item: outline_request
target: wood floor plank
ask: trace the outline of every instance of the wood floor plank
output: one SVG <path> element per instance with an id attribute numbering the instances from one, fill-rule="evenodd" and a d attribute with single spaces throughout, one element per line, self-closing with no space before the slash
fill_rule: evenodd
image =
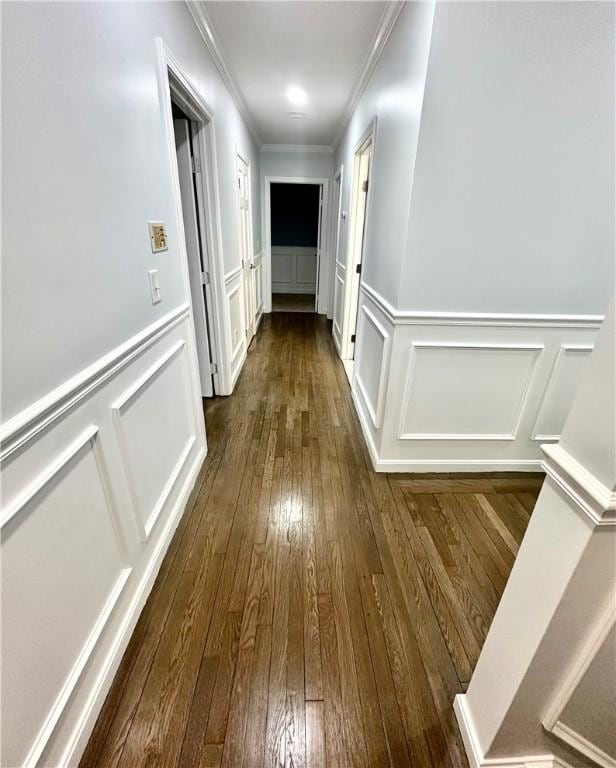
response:
<path id="1" fill-rule="evenodd" d="M 453 697 L 466 687 L 543 482 L 543 475 L 507 474 L 386 475 L 375 474 L 327 322 L 313 315 L 279 313 L 264 318 L 232 396 L 204 402 L 209 452 L 83 756 L 81 768 L 386 768 L 468 768 L 452 707 Z"/>

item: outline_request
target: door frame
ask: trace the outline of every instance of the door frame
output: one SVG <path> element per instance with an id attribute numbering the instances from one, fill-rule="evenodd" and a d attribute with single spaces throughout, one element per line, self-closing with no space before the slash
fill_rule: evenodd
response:
<path id="1" fill-rule="evenodd" d="M 236 183 L 239 176 L 239 160 L 243 162 L 247 169 L 248 228 L 248 252 L 246 262 L 251 275 L 255 270 L 255 263 L 252 197 L 252 176 L 251 165 L 244 152 L 236 145 L 235 151 Z M 246 334 L 246 347 L 248 347 L 256 332 L 257 327 L 256 314 L 256 292 L 254 284 L 246 285 L 246 268 L 243 264 L 242 271 L 242 276 L 244 303 L 244 327 Z M 239 190 L 236 190 L 238 203 L 237 208 L 237 231 L 241 232 L 239 196 Z M 248 289 L 249 295 L 248 303 L 246 297 Z"/>
<path id="2" fill-rule="evenodd" d="M 343 324 L 341 337 L 340 354 L 341 359 L 350 363 L 354 360 L 354 343 L 351 339 L 353 329 L 357 333 L 357 328 L 353 328 L 353 311 L 357 314 L 360 290 L 363 279 L 363 272 L 355 279 L 357 265 L 363 262 L 364 249 L 370 216 L 370 204 L 373 186 L 373 171 L 376 135 L 376 118 L 374 118 L 355 145 L 353 156 L 353 163 L 345 267 L 344 301 L 342 314 Z M 370 145 L 371 150 L 368 171 L 369 184 L 366 196 L 361 241 L 359 245 L 354 233 L 360 194 L 359 175 L 361 157 Z"/>
<path id="3" fill-rule="evenodd" d="M 271 184 L 275 183 L 290 184 L 306 184 L 320 186 L 322 190 L 320 232 L 321 241 L 320 247 L 317 251 L 317 267 L 315 297 L 315 312 L 318 312 L 321 285 L 320 276 L 321 261 L 323 254 L 328 252 L 328 229 L 329 225 L 328 192 L 329 179 L 325 177 L 300 177 L 264 176 L 264 206 L 265 262 L 264 275 L 265 289 L 263 293 L 264 299 L 264 312 L 272 312 L 272 270 L 271 263 L 272 259 L 271 248 Z"/>
<path id="4" fill-rule="evenodd" d="M 196 345 L 188 263 L 176 153 L 172 109 L 172 98 L 187 116 L 199 125 L 197 136 L 199 155 L 202 162 L 201 172 L 197 174 L 197 184 L 203 204 L 200 217 L 201 234 L 210 275 L 210 279 L 206 287 L 206 310 L 210 332 L 210 353 L 212 361 L 217 368 L 213 374 L 214 392 L 218 395 L 226 395 L 232 392 L 230 364 L 226 350 L 230 349 L 230 342 L 227 330 L 222 251 L 222 240 L 219 190 L 216 157 L 216 145 L 214 113 L 187 76 L 179 62 L 160 36 L 156 41 L 159 96 L 166 142 L 168 149 L 172 183 L 171 190 L 174 206 L 180 256 L 180 264 L 185 296 L 191 307 L 190 322 L 195 349 Z"/>
<path id="5" fill-rule="evenodd" d="M 334 189 L 333 193 L 332 204 L 335 205 L 335 195 L 336 185 L 338 185 L 339 192 L 338 199 L 338 204 L 332 212 L 333 224 L 332 228 L 333 244 L 332 261 L 330 275 L 330 294 L 328 302 L 328 317 L 334 320 L 335 311 L 336 289 L 336 282 L 337 264 L 345 270 L 345 265 L 338 261 L 340 246 L 340 239 L 341 235 L 343 190 L 344 174 L 344 164 L 341 164 L 334 175 Z"/>

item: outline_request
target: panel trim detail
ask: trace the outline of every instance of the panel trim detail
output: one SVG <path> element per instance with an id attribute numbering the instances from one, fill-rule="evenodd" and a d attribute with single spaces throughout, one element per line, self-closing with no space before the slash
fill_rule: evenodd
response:
<path id="1" fill-rule="evenodd" d="M 189 315 L 190 307 L 189 303 L 184 303 L 113 350 L 5 423 L 0 429 L 0 442 L 2 446 L 0 457 L 1 462 L 23 447 L 38 434 L 71 410 L 82 400 L 125 367 L 145 350 L 150 347 L 173 327 L 182 321 Z"/>
<path id="2" fill-rule="evenodd" d="M 365 385 L 361 378 L 360 373 L 361 365 L 356 364 L 355 381 L 365 404 L 373 424 L 376 429 L 380 428 L 385 402 L 385 381 L 389 366 L 391 339 L 390 335 L 381 324 L 374 314 L 365 306 L 365 305 L 361 304 L 361 312 L 383 338 L 383 347 L 376 400 L 376 403 L 372 403 L 366 390 Z"/>
<path id="3" fill-rule="evenodd" d="M 544 467 L 547 474 L 554 482 L 596 526 L 616 526 L 616 491 L 612 491 L 582 465 L 561 446 L 549 444 L 540 446 L 545 456 Z"/>
<path id="4" fill-rule="evenodd" d="M 128 453 L 125 434 L 122 424 L 122 411 L 133 401 L 137 394 L 153 381 L 179 354 L 185 347 L 186 343 L 183 339 L 178 341 L 125 392 L 111 407 L 114 426 L 125 471 L 126 478 L 134 511 L 140 530 L 142 541 L 147 540 L 176 482 L 196 440 L 195 433 L 190 435 L 180 455 L 153 508 L 148 514 L 142 507 L 139 497 L 131 462 Z"/>
<path id="5" fill-rule="evenodd" d="M 538 359 L 544 348 L 543 344 L 474 343 L 458 342 L 428 342 L 418 341 L 412 343 L 404 386 L 397 436 L 399 440 L 484 441 L 515 441 L 527 401 L 533 376 Z M 411 400 L 413 377 L 417 357 L 416 349 L 446 349 L 518 351 L 529 351 L 535 353 L 520 400 L 515 418 L 510 433 L 427 433 L 405 432 L 404 426 Z"/>

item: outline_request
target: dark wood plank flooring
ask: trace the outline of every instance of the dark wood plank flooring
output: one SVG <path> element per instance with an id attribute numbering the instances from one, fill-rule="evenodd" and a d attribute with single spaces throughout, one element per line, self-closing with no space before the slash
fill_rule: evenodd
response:
<path id="1" fill-rule="evenodd" d="M 372 471 L 343 370 L 335 352 L 327 323 L 315 315 L 277 314 L 266 318 L 252 345 L 235 394 L 205 404 L 209 452 L 194 491 L 124 657 L 80 765 L 86 768 L 293 766 L 297 768 L 448 767 L 468 766 L 452 710 L 452 697 L 466 687 L 512 565 L 543 478 L 538 476 L 384 475 Z"/>

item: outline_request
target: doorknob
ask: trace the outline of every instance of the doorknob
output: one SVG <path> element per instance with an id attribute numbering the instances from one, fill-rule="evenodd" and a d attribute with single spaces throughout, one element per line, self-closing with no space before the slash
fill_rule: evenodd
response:
<path id="1" fill-rule="evenodd" d="M 250 269 L 254 269 L 256 268 L 255 264 L 250 264 Z"/>

